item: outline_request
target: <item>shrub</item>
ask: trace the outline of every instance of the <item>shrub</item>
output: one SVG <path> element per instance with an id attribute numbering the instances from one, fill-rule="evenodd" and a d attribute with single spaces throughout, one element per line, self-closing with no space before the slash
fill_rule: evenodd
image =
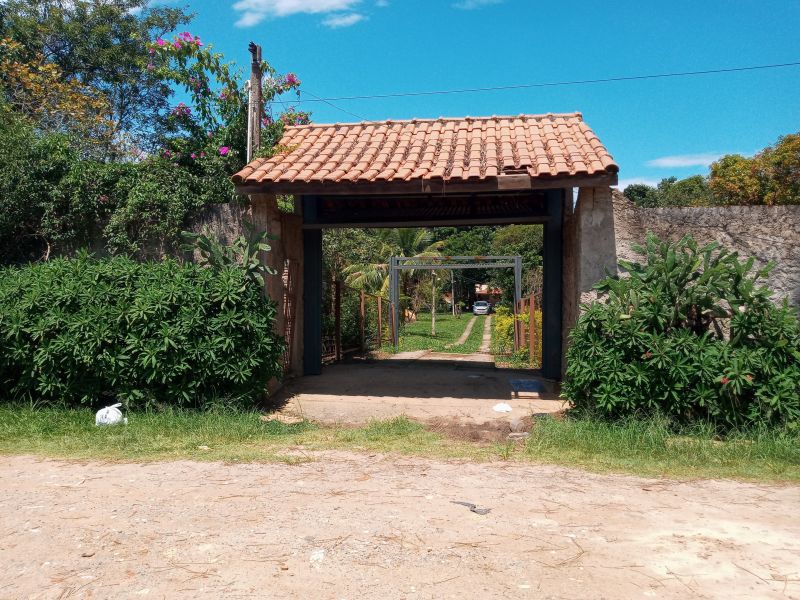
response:
<path id="1" fill-rule="evenodd" d="M 510 357 L 509 363 L 519 367 L 530 366 L 537 366 L 542 354 L 542 313 L 539 309 L 535 311 L 536 340 L 537 346 L 536 355 L 532 360 L 529 354 L 529 348 L 527 344 L 518 350 L 514 350 L 514 330 L 515 316 L 508 307 L 498 306 L 493 317 L 493 331 L 491 343 L 491 351 L 493 355 Z M 527 326 L 529 321 L 529 313 L 517 315 L 516 318 Z"/>
<path id="2" fill-rule="evenodd" d="M 162 406 L 203 407 L 219 403 L 242 405 L 256 401 L 265 393 L 268 380 L 280 374 L 283 342 L 273 331 L 276 309 L 238 265 L 207 268 L 170 261 L 141 263 L 122 257 L 98 260 L 84 254 L 74 259 L 58 259 L 42 264 L 0 270 L 0 383 L 5 401 L 23 400 L 77 406 L 120 400 L 132 407 Z"/>
<path id="3" fill-rule="evenodd" d="M 800 424 L 800 326 L 796 315 L 785 303 L 778 307 L 770 301 L 771 290 L 759 284 L 772 266 L 753 271 L 753 258 L 744 262 L 715 243 L 700 247 L 689 235 L 676 243 L 665 243 L 648 234 L 646 246 L 635 249 L 648 258 L 644 264 L 619 262 L 630 277 L 604 279 L 595 286 L 603 300 L 586 307 L 571 335 L 563 393 L 580 410 L 596 412 L 611 418 L 663 413 L 680 422 L 709 421 L 724 429 L 763 426 L 797 428 Z"/>

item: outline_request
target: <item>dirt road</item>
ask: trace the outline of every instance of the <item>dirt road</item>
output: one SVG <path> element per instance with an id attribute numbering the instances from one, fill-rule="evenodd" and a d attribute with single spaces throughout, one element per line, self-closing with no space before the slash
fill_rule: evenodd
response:
<path id="1" fill-rule="evenodd" d="M 0 566 L 0 598 L 300 598 L 304 599 L 545 598 L 800 598 L 800 487 L 757 485 L 726 481 L 681 482 L 598 475 L 548 466 L 456 463 L 338 453 L 330 453 L 302 465 L 173 462 L 153 464 L 83 464 L 18 457 L 0 457 Z M 467 501 L 492 510 L 483 517 L 451 501 Z"/>

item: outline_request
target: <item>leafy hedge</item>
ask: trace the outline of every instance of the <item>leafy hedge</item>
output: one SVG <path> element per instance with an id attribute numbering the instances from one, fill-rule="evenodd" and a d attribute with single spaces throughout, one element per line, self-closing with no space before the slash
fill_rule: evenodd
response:
<path id="1" fill-rule="evenodd" d="M 666 414 L 681 422 L 710 421 L 723 429 L 766 426 L 800 429 L 800 325 L 796 313 L 785 304 L 777 307 L 770 299 L 771 291 L 760 284 L 770 267 L 754 271 L 752 258 L 742 263 L 737 255 L 712 244 L 701 247 L 689 236 L 676 243 L 662 242 L 650 234 L 645 247 L 635 248 L 648 259 L 643 264 L 620 261 L 620 266 L 630 277 L 605 279 L 596 285 L 603 301 L 586 307 L 571 335 L 567 371 L 561 393 L 579 408 L 615 418 L 632 415 Z"/>
<path id="2" fill-rule="evenodd" d="M 276 309 L 239 266 L 211 268 L 180 264 L 173 260 L 141 263 L 122 257 L 99 260 L 84 254 L 75 259 L 58 259 L 45 263 L 0 271 L 0 400 L 94 406 L 117 399 L 133 407 L 160 406 L 205 407 L 216 403 L 250 404 L 263 396 L 270 378 L 280 375 L 283 341 L 273 331 Z"/>

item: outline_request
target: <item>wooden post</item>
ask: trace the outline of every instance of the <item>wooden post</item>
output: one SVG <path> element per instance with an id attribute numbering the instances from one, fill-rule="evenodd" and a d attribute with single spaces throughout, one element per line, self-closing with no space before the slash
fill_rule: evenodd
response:
<path id="1" fill-rule="evenodd" d="M 378 323 L 378 329 L 377 344 L 378 348 L 382 348 L 382 334 L 383 330 L 382 309 L 382 300 L 381 296 L 378 296 L 377 299 Z"/>
<path id="2" fill-rule="evenodd" d="M 360 343 L 361 353 L 365 352 L 366 348 L 365 333 L 365 293 L 363 289 L 360 292 L 360 306 L 359 310 L 360 326 Z"/>
<path id="3" fill-rule="evenodd" d="M 334 317 L 335 337 L 335 357 L 337 362 L 342 360 L 342 342 L 341 319 L 341 282 L 336 279 L 334 286 L 335 297 L 334 300 L 334 309 L 335 313 Z"/>
<path id="4" fill-rule="evenodd" d="M 262 60 L 262 47 L 250 41 L 249 48 L 251 55 L 251 70 L 249 100 L 248 111 L 248 128 L 247 151 L 246 157 L 248 162 L 253 158 L 261 143 L 261 120 L 263 111 L 262 72 L 261 64 Z"/>
<path id="5" fill-rule="evenodd" d="M 532 292 L 529 301 L 529 362 L 532 363 L 535 357 L 536 339 L 535 314 L 535 297 Z"/>

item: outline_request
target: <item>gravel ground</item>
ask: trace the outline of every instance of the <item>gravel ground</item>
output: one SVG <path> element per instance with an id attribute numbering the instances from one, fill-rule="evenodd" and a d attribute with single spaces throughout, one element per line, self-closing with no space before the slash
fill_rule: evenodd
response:
<path id="1" fill-rule="evenodd" d="M 327 452 L 301 465 L 174 462 L 146 464 L 77 463 L 25 457 L 0 457 L 0 562 L 4 576 L 0 581 L 0 598 L 313 598 L 317 599 L 472 598 L 800 598 L 800 488 L 721 481 L 682 482 L 596 474 L 562 468 L 503 463 L 479 464 Z M 452 501 L 467 501 L 492 511 L 482 516 Z"/>

